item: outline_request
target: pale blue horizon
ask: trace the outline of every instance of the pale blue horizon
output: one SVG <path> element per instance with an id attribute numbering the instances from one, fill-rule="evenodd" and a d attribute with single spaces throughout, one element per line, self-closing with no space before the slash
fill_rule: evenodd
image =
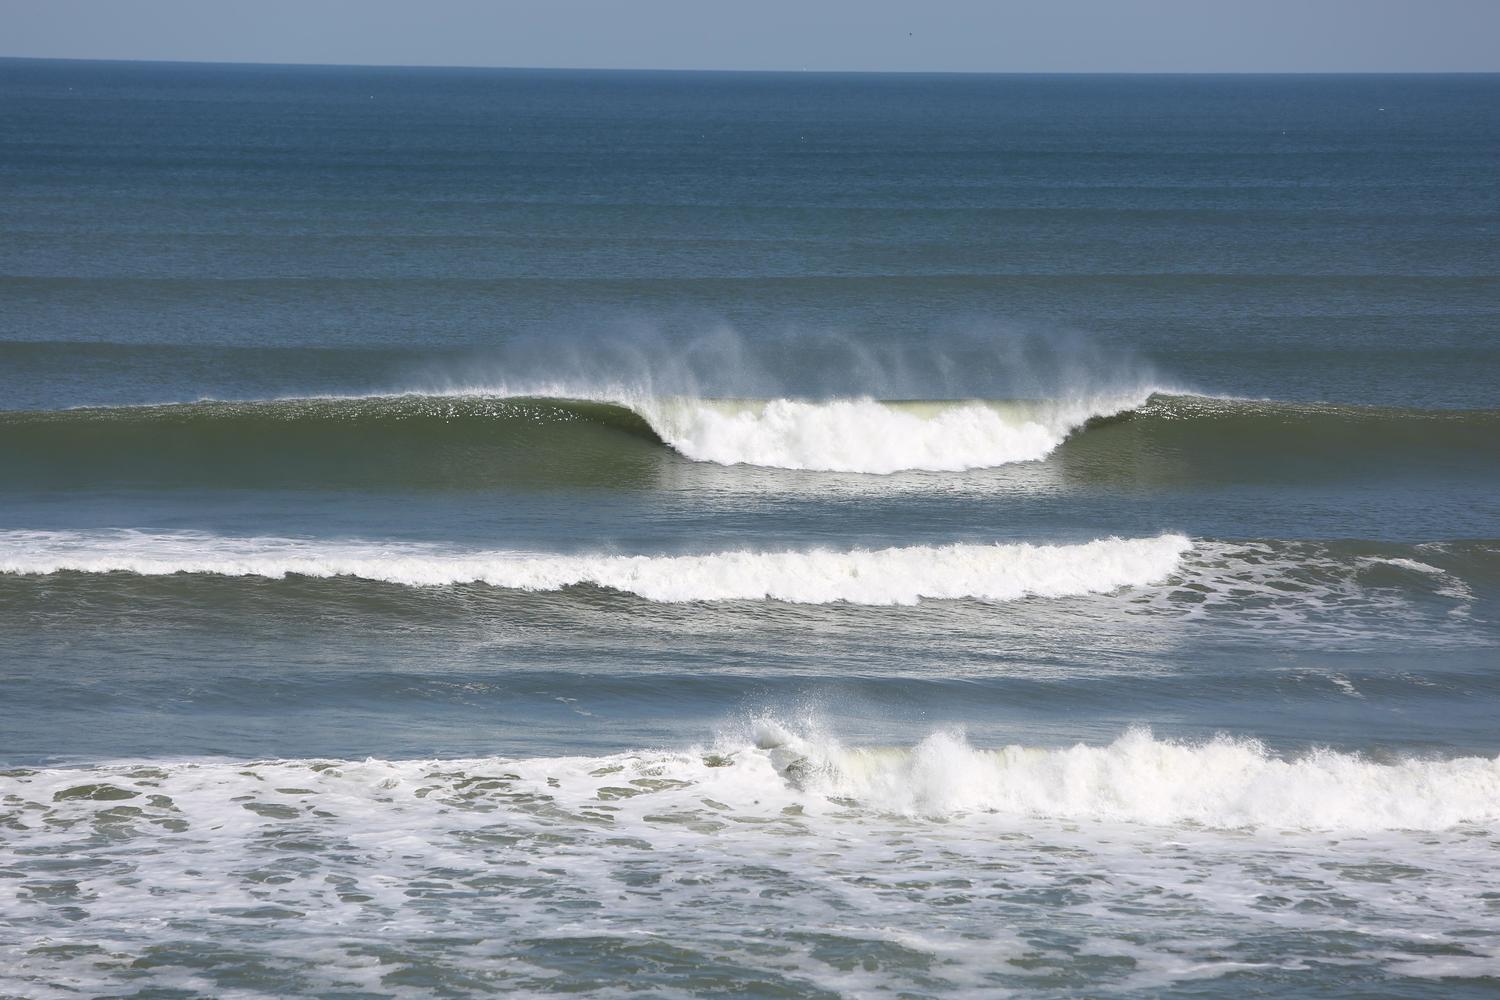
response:
<path id="1" fill-rule="evenodd" d="M 1489 0 L 1271 0 L 1253 4 L 1184 0 L 1059 0 L 1049 4 L 932 0 L 926 3 L 766 0 L 755 7 L 705 4 L 691 0 L 644 0 L 629 5 L 609 0 L 554 0 L 546 5 L 439 0 L 420 5 L 392 0 L 266 0 L 254 6 L 206 4 L 189 0 L 53 0 L 46 4 L 0 0 L 0 56 L 15 57 L 310 64 L 635 69 L 889 71 L 917 72 L 1488 72 L 1500 70 L 1500 5 Z"/>

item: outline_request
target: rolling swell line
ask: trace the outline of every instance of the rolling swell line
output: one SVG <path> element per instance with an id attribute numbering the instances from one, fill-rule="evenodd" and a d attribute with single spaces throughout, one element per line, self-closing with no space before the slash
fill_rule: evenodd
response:
<path id="1" fill-rule="evenodd" d="M 1161 579 L 1172 573 L 1193 543 L 1181 534 L 1129 539 L 1111 537 L 1073 545 L 998 544 L 894 547 L 875 550 L 728 551 L 694 555 L 550 555 L 498 550 L 456 551 L 427 544 L 217 536 L 191 532 L 152 534 L 135 531 L 0 531 L 0 574 L 39 576 L 68 573 L 162 576 L 185 574 L 239 577 L 347 577 L 419 588 L 474 583 L 521 591 L 552 591 L 588 584 L 662 602 L 773 600 L 807 604 L 907 605 L 926 599 L 977 599 L 994 602 L 1108 592 Z"/>
<path id="2" fill-rule="evenodd" d="M 685 397 L 450 394 L 222 401 L 0 413 L 0 461 L 15 486 L 67 486 L 120 482 L 238 486 L 349 485 L 465 489 L 518 481 L 613 484 L 633 482 L 673 454 L 699 464 L 843 473 L 961 472 L 1053 459 L 1069 472 L 1089 478 L 1281 477 L 1305 474 L 1378 474 L 1396 462 L 1474 470 L 1500 463 L 1500 410 L 1431 410 L 1229 399 L 1159 393 L 1046 400 L 705 399 Z"/>

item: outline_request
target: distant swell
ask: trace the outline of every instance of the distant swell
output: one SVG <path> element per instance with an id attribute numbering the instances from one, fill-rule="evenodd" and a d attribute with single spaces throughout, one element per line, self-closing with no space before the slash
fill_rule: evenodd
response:
<path id="1" fill-rule="evenodd" d="M 133 483 L 233 488 L 265 487 L 469 490 L 519 483 L 570 487 L 652 488 L 665 464 L 686 459 L 701 465 L 844 473 L 959 472 L 1045 461 L 1069 480 L 1179 484 L 1189 480 L 1270 481 L 1386 474 L 1398 467 L 1482 476 L 1500 460 L 1500 410 L 1437 411 L 1224 399 L 1158 394 L 1043 400 L 742 400 L 652 396 L 582 399 L 553 395 L 415 395 L 188 403 L 28 412 L 0 412 L 0 486 L 59 488 Z"/>
<path id="2" fill-rule="evenodd" d="M 683 556 L 541 555 L 501 551 L 456 551 L 412 543 L 386 544 L 277 538 L 236 538 L 188 533 L 0 531 L 0 572 L 30 576 L 61 573 L 202 574 L 279 578 L 290 575 L 321 577 L 345 576 L 410 586 L 431 586 L 472 583 L 525 591 L 552 591 L 576 585 L 595 585 L 662 602 L 771 600 L 816 604 L 844 602 L 872 605 L 912 604 L 924 598 L 1000 601 L 1097 593 L 1164 579 L 1193 544 L 1181 535 L 1131 539 L 1108 538 L 1077 545 L 1024 544 L 916 546 L 867 550 L 735 551 Z"/>

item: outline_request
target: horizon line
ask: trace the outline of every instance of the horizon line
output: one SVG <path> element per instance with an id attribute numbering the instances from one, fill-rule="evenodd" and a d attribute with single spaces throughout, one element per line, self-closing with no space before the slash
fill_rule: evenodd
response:
<path id="1" fill-rule="evenodd" d="M 0 53 L 0 62 L 51 62 L 298 69 L 445 70 L 460 71 L 697 74 L 860 76 L 1232 76 L 1500 76 L 1500 69 L 1294 70 L 961 70 L 859 69 L 696 67 L 540 66 L 407 63 L 317 62 L 282 62 L 249 60 L 161 59 L 156 58 L 11 55 Z"/>

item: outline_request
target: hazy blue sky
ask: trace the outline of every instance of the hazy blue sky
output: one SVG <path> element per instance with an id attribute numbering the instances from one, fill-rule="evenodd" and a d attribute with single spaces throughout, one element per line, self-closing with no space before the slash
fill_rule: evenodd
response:
<path id="1" fill-rule="evenodd" d="M 1500 0 L 904 0 L 531 0 L 0 0 L 0 55 L 229 61 L 503 66 L 1010 71 L 1319 71 L 1500 70 Z"/>

